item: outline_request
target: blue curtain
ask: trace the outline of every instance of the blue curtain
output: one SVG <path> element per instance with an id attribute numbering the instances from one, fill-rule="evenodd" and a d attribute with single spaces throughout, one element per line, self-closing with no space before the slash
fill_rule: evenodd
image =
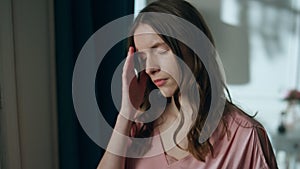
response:
<path id="1" fill-rule="evenodd" d="M 93 33 L 109 22 L 125 15 L 132 14 L 134 9 L 134 0 L 111 0 L 107 1 L 95 0 L 55 0 L 55 25 L 57 78 L 58 116 L 59 142 L 59 149 L 60 169 L 95 169 L 104 152 L 101 148 L 96 145 L 86 134 L 81 127 L 74 111 L 72 99 L 72 75 L 75 62 L 78 54 L 84 44 Z M 113 71 L 119 63 L 124 57 L 126 52 L 124 42 L 120 42 L 108 53 L 114 57 L 106 56 L 99 68 L 96 81 L 97 91 L 95 91 L 98 96 L 98 103 L 102 102 L 101 112 L 107 112 L 110 114 L 103 114 L 110 124 L 113 125 L 117 114 L 111 99 L 104 99 L 100 96 L 109 96 L 111 78 Z M 106 62 L 111 64 L 104 64 Z"/>

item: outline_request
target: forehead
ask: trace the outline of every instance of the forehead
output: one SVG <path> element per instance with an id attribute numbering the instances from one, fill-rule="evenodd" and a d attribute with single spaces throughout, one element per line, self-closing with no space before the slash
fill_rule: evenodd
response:
<path id="1" fill-rule="evenodd" d="M 156 33 L 152 27 L 147 24 L 142 24 L 142 23 L 138 25 L 134 32 L 135 37 L 137 35 L 144 34 L 148 34 L 146 33 L 151 34 L 156 34 Z"/>
<path id="2" fill-rule="evenodd" d="M 134 33 L 134 41 L 135 45 L 138 50 L 150 48 L 155 44 L 158 43 L 162 43 L 164 42 L 161 38 L 154 30 L 152 27 L 146 24 L 140 24 L 136 29 Z"/>

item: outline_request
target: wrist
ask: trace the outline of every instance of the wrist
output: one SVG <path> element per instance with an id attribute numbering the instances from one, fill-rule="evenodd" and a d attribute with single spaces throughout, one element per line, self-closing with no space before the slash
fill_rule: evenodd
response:
<path id="1" fill-rule="evenodd" d="M 117 118 L 116 123 L 114 129 L 117 132 L 127 135 L 129 134 L 132 123 L 132 121 L 128 119 L 121 114 L 119 114 Z"/>

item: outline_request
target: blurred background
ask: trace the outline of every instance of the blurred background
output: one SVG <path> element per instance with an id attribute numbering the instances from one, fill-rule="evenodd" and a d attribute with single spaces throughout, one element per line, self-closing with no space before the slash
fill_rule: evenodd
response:
<path id="1" fill-rule="evenodd" d="M 95 169 L 103 153 L 102 149 L 96 145 L 82 129 L 75 115 L 72 98 L 72 78 L 75 61 L 83 45 L 93 33 L 109 22 L 126 15 L 136 13 L 148 3 L 153 2 L 149 0 L 104 1 L 98 0 L 29 0 L 25 1 L 13 0 L 0 0 L 0 152 L 0 169 Z M 202 13 L 213 33 L 218 51 L 224 67 L 229 88 L 233 101 L 251 115 L 257 114 L 256 118 L 265 126 L 274 147 L 279 167 L 293 169 L 300 168 L 300 98 L 285 99 L 291 90 L 300 91 L 300 0 L 188 0 Z M 113 72 L 116 67 L 125 56 L 125 42 L 119 42 L 106 56 L 98 70 L 96 85 L 100 86 L 96 92 L 98 96 L 106 96 L 97 98 L 102 112 L 109 112 L 103 116 L 113 126 L 117 111 L 112 102 L 109 89 Z"/>

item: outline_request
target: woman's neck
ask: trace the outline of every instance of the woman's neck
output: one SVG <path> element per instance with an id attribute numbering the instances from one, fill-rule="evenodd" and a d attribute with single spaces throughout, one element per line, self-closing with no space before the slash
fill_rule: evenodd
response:
<path id="1" fill-rule="evenodd" d="M 183 126 L 181 127 L 180 128 L 179 134 L 183 135 L 187 135 L 188 132 L 190 128 L 193 123 L 192 114 L 192 109 L 189 108 L 189 106 L 187 106 L 188 102 L 186 102 L 179 96 L 178 100 L 180 104 L 180 110 L 178 110 L 177 106 L 176 106 L 174 97 L 172 97 L 170 102 L 167 105 L 164 112 L 163 111 L 162 115 L 157 119 L 155 127 L 156 126 L 158 127 L 160 131 L 164 131 L 170 128 L 171 127 L 170 131 L 173 133 L 174 133 L 177 128 L 180 124 L 182 119 L 184 120 L 183 122 Z M 183 112 L 178 112 L 181 111 Z"/>
<path id="2" fill-rule="evenodd" d="M 165 109 L 161 116 L 157 119 L 157 125 L 161 131 L 166 129 L 173 124 L 174 124 L 175 121 L 178 120 L 180 112 L 179 111 L 176 106 L 174 99 L 174 97 L 172 97 L 170 102 L 168 103 L 167 104 Z"/>

